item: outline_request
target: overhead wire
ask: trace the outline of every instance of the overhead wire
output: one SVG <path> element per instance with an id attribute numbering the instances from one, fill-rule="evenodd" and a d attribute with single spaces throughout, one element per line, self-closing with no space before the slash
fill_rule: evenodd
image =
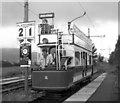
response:
<path id="1" fill-rule="evenodd" d="M 86 11 L 86 16 L 88 19 L 90 23 L 91 21 L 92 26 L 98 35 L 98 32 L 94 24 L 89 16 L 87 12 L 80 2 L 78 2 L 79 6 L 82 8 L 85 13 Z"/>
<path id="2" fill-rule="evenodd" d="M 80 2 L 78 2 L 79 6 L 83 9 L 84 12 L 86 12 L 86 16 L 91 23 L 92 23 L 92 27 L 93 27 L 97 34 L 98 36 L 98 32 L 95 26 L 87 12 Z M 103 43 L 102 40 L 100 44 L 104 44 Z M 104 45 L 100 45 L 102 46 Z M 100 51 L 101 51 L 101 50 L 100 49 Z"/>
<path id="3" fill-rule="evenodd" d="M 93 27 L 97 33 L 98 35 L 98 32 L 96 28 L 91 19 L 87 13 L 85 9 L 80 2 L 78 2 L 79 6 L 83 9 L 84 12 L 86 12 L 86 16 L 90 22 L 91 22 Z M 37 20 L 38 18 L 38 14 L 36 13 L 29 7 L 29 11 L 34 15 L 37 16 Z M 25 6 L 16 0 L 16 3 L 20 5 L 22 7 L 23 7 Z"/>

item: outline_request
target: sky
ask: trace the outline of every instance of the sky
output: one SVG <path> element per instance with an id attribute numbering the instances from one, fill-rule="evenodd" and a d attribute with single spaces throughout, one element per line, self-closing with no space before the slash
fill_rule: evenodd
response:
<path id="1" fill-rule="evenodd" d="M 108 57 L 109 55 L 109 49 L 108 51 L 109 48 L 111 53 L 115 48 L 115 45 L 117 41 L 118 33 L 118 4 L 117 0 L 113 2 L 108 2 L 111 0 L 103 0 L 107 2 L 102 2 L 98 0 L 98 2 L 95 2 L 94 0 L 90 2 L 91 1 L 84 0 L 84 2 L 81 1 L 83 0 L 72 0 L 72 2 L 69 2 L 66 0 L 66 2 L 58 2 L 52 1 L 54 2 L 48 2 L 48 0 L 44 2 L 40 2 L 28 0 L 29 2 L 29 21 L 36 21 L 36 34 L 35 32 L 36 37 L 36 41 L 34 42 L 33 43 L 33 50 L 36 50 L 36 45 L 38 42 L 37 34 L 38 35 L 37 25 L 41 23 L 41 21 L 38 16 L 40 14 L 38 13 L 50 12 L 54 12 L 55 14 L 55 18 L 54 20 L 55 24 L 55 28 L 58 28 L 65 32 L 67 32 L 67 22 L 83 14 L 85 10 L 86 14 L 84 17 L 83 17 L 73 22 L 72 25 L 74 24 L 78 26 L 77 27 L 87 35 L 88 35 L 88 28 L 90 28 L 90 35 L 93 36 L 105 35 L 105 37 L 104 38 L 96 37 L 91 37 L 92 40 L 98 50 L 98 54 L 100 52 L 103 56 Z M 11 0 L 15 2 L 5 2 L 5 0 L 3 0 L 3 2 L 1 4 L 2 8 L 0 12 L 2 12 L 0 14 L 3 14 L 0 16 L 2 23 L 2 25 L 0 27 L 0 38 L 1 43 L 0 44 L 0 48 L 17 48 L 19 47 L 19 43 L 17 39 L 18 35 L 16 27 L 16 23 L 21 22 L 23 22 L 24 14 L 24 2 L 20 2 L 25 0 Z"/>

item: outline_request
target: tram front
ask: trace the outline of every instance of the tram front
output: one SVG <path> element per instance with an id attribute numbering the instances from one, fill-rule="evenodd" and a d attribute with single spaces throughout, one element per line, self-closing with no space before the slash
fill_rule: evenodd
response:
<path id="1" fill-rule="evenodd" d="M 72 84 L 73 80 L 73 73 L 72 69 L 68 69 L 66 65 L 68 64 L 66 64 L 70 59 L 70 57 L 69 56 L 65 56 L 65 52 L 62 45 L 62 36 L 58 31 L 53 29 L 54 26 L 53 25 L 49 25 L 47 20 L 44 16 L 42 19 L 42 24 L 39 25 L 41 32 L 40 30 L 39 39 L 39 43 L 37 45 L 39 49 L 38 57 L 37 61 L 37 65 L 32 71 L 32 88 L 38 90 L 58 90 L 65 89 L 69 88 Z"/>

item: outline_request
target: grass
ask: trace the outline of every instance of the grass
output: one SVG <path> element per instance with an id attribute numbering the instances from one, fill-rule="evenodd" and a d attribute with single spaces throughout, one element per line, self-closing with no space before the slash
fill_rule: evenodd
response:
<path id="1" fill-rule="evenodd" d="M 19 66 L 15 66 L 11 67 L 3 67 L 2 69 L 2 73 L 1 71 L 0 77 L 4 78 L 13 77 L 21 75 L 24 75 L 25 71 L 26 68 L 22 68 Z M 113 68 L 111 69 L 116 71 L 115 72 L 119 73 L 118 72 L 118 71 L 115 70 L 115 67 L 116 66 L 112 66 L 106 63 L 97 63 L 96 67 L 95 65 L 94 68 L 98 70 L 109 71 L 109 68 Z M 30 75 L 30 71 L 29 69 L 29 73 Z"/>
<path id="2" fill-rule="evenodd" d="M 27 68 L 22 68 L 18 66 L 14 66 L 12 67 L 3 67 L 2 70 L 2 74 L 0 74 L 1 77 L 4 78 L 13 77 L 17 76 L 22 75 L 25 73 L 25 69 Z M 29 70 L 29 72 L 30 72 L 30 71 Z"/>

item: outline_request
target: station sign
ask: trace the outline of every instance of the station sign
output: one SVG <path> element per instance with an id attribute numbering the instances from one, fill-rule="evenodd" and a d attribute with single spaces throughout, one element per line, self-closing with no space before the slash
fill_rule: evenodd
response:
<path id="1" fill-rule="evenodd" d="M 24 39 L 34 39 L 35 37 L 35 21 L 31 21 L 27 22 L 23 22 L 17 23 L 17 27 L 18 37 L 19 40 Z"/>
<path id="2" fill-rule="evenodd" d="M 39 16 L 40 19 L 49 18 L 54 18 L 55 14 L 54 16 L 54 13 L 40 13 Z"/>

